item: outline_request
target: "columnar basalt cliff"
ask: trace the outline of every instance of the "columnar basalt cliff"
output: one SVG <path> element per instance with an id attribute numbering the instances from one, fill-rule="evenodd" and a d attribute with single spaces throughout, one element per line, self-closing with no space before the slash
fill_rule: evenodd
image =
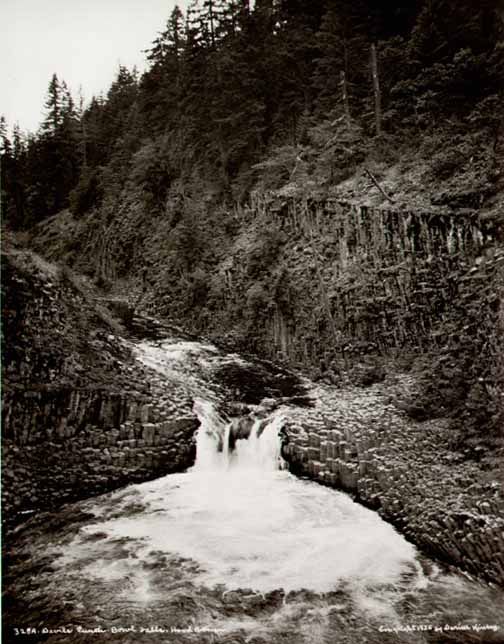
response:
<path id="1" fill-rule="evenodd" d="M 266 347 L 273 345 L 280 354 L 298 363 L 314 363 L 330 354 L 354 350 L 358 353 L 400 347 L 420 348 L 445 341 L 439 324 L 449 319 L 453 302 L 462 289 L 459 280 L 470 269 L 478 273 L 471 278 L 485 280 L 485 261 L 492 260 L 496 249 L 494 243 L 498 232 L 492 223 L 481 221 L 475 213 L 421 213 L 405 210 L 351 205 L 328 199 L 319 201 L 290 199 L 279 203 L 255 203 L 254 208 L 263 224 L 268 219 L 271 236 L 277 235 L 274 260 L 283 269 L 275 285 L 264 284 L 266 302 L 272 310 L 270 315 L 265 315 Z M 238 252 L 226 268 L 228 291 L 235 291 L 250 281 L 251 252 L 243 261 Z"/>
<path id="2" fill-rule="evenodd" d="M 254 352 L 302 370 L 323 387 L 332 387 L 335 404 L 316 426 L 302 418 L 287 427 L 290 439 L 286 454 L 293 472 L 353 493 L 357 499 L 375 509 L 429 553 L 497 583 L 504 584 L 502 552 L 502 474 L 499 469 L 504 421 L 503 307 L 504 257 L 498 226 L 472 210 L 417 212 L 396 204 L 392 208 L 351 204 L 325 198 L 321 200 L 255 197 L 247 207 L 230 211 L 209 207 L 203 218 L 195 219 L 179 205 L 164 218 L 146 213 L 129 193 L 123 217 L 97 212 L 77 221 L 67 212 L 37 230 L 33 242 L 52 259 L 66 258 L 77 270 L 96 275 L 94 249 L 100 217 L 108 217 L 109 255 L 99 257 L 99 267 L 107 266 L 109 276 L 123 276 L 113 293 L 125 295 L 139 309 L 182 324 L 186 328 L 237 349 Z M 63 243 L 55 233 L 63 225 L 67 241 Z M 79 250 L 72 236 L 88 240 Z"/>
<path id="3" fill-rule="evenodd" d="M 127 213 L 110 221 L 107 231 L 110 248 L 106 259 L 94 257 L 101 217 L 111 219 L 107 210 L 76 221 L 68 211 L 37 230 L 32 241 L 39 251 L 56 260 L 66 259 L 80 271 L 96 275 L 97 263 L 107 265 L 109 276 L 122 275 L 128 280 L 128 294 L 140 308 L 184 322 L 196 332 L 228 332 L 270 357 L 279 357 L 299 366 L 327 368 L 328 360 L 405 348 L 417 350 L 445 344 L 464 301 L 485 290 L 484 324 L 494 325 L 502 277 L 502 262 L 494 258 L 500 247 L 500 228 L 494 220 L 481 218 L 476 210 L 436 208 L 431 212 L 413 211 L 397 204 L 391 207 L 358 205 L 327 198 L 321 200 L 256 196 L 248 206 L 230 211 L 210 207 L 196 219 L 188 206 L 170 205 L 164 218 L 144 212 L 131 194 L 126 196 Z M 78 237 L 88 241 L 79 249 L 74 248 Z M 56 236 L 60 228 L 65 230 L 65 239 Z"/>
<path id="4" fill-rule="evenodd" d="M 16 512 L 47 508 L 52 509 L 69 500 L 93 496 L 129 483 L 142 481 L 185 469 L 194 463 L 195 450 L 194 435 L 199 423 L 188 408 L 185 413 L 176 405 L 161 397 L 154 403 L 152 397 L 126 396 L 120 393 L 71 389 L 64 391 L 29 391 L 12 397 L 6 394 L 4 404 L 3 488 L 2 497 L 4 516 L 7 521 L 14 518 Z"/>
<path id="5" fill-rule="evenodd" d="M 131 482 L 137 482 L 187 468 L 193 463 L 195 455 L 194 433 L 199 425 L 186 392 L 134 362 L 119 337 L 110 332 L 119 330 L 117 324 L 102 307 L 99 311 L 82 286 L 80 290 L 57 270 L 30 253 L 12 251 L 3 255 L 3 391 L 2 410 L 3 444 L 2 491 L 3 519 L 8 524 L 15 522 L 22 512 L 56 508 L 66 501 L 95 495 Z"/>
<path id="6" fill-rule="evenodd" d="M 337 395 L 327 387 L 322 387 L 319 392 L 322 404 L 317 418 L 300 413 L 285 424 L 289 442 L 283 447 L 283 454 L 292 472 L 329 486 L 348 491 L 359 501 L 378 512 L 427 553 L 495 583 L 504 584 L 504 504 L 502 496 L 502 473 L 483 470 L 478 463 L 467 461 L 461 452 L 446 449 L 447 422 L 438 419 L 419 423 L 412 422 L 388 400 L 389 386 L 378 384 L 358 392 L 349 387 L 340 389 Z M 400 384 L 404 387 L 413 385 L 406 376 Z"/>

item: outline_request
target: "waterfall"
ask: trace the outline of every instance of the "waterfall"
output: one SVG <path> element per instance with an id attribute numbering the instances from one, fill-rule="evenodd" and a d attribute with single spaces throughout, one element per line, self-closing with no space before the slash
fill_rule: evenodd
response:
<path id="1" fill-rule="evenodd" d="M 414 548 L 376 514 L 357 505 L 346 495 L 297 478 L 288 472 L 281 457 L 282 433 L 297 410 L 287 400 L 299 391 L 280 387 L 282 379 L 238 356 L 222 354 L 211 345 L 167 340 L 157 345 L 143 343 L 138 349 L 144 363 L 185 387 L 194 401 L 193 408 L 200 421 L 196 442 L 196 464 L 185 473 L 174 474 L 138 487 L 146 511 L 141 522 L 125 517 L 102 528 L 117 537 L 126 534 L 145 543 L 146 553 L 153 551 L 176 553 L 199 564 L 198 582 L 213 587 L 222 583 L 228 588 L 251 588 L 262 592 L 282 588 L 287 591 L 304 588 L 327 593 L 344 584 L 349 584 L 364 602 L 390 584 L 397 588 L 414 583 L 404 579 L 421 578 Z"/>
<path id="2" fill-rule="evenodd" d="M 226 419 L 217 410 L 213 403 L 205 400 L 196 399 L 194 409 L 200 421 L 200 428 L 197 435 L 197 454 L 194 470 L 259 470 L 272 472 L 284 468 L 285 464 L 280 454 L 281 444 L 279 433 L 285 423 L 282 413 L 278 410 L 264 417 L 264 411 L 260 408 L 241 419 Z"/>
<path id="3" fill-rule="evenodd" d="M 96 611 L 96 589 L 103 591 L 103 627 L 117 623 L 117 615 L 127 615 L 123 623 L 160 624 L 165 628 L 203 626 L 230 631 L 230 638 L 211 637 L 212 641 L 295 642 L 299 644 L 345 641 L 349 643 L 407 641 L 423 644 L 439 641 L 433 632 L 403 633 L 397 629 L 424 624 L 427 628 L 500 623 L 502 594 L 437 569 L 425 576 L 418 551 L 376 513 L 356 504 L 347 494 L 296 477 L 281 465 L 281 436 L 291 425 L 310 417 L 285 397 L 276 377 L 263 386 L 252 364 L 253 397 L 243 376 L 249 364 L 239 357 L 225 355 L 208 345 L 167 340 L 159 345 L 140 345 L 144 361 L 189 393 L 200 421 L 195 465 L 186 471 L 131 486 L 86 501 L 62 511 L 61 520 L 34 524 L 23 549 L 31 559 L 42 553 L 44 560 L 52 554 L 57 574 L 39 574 L 39 589 L 52 583 L 54 604 L 59 613 L 65 594 L 74 595 L 78 578 L 91 610 Z M 447 632 L 446 642 L 503 642 L 499 635 L 467 632 L 468 640 Z M 21 573 L 27 577 L 24 588 L 30 595 L 36 581 L 23 558 Z M 80 607 L 69 616 L 80 624 L 83 618 Z M 94 613 L 90 611 L 89 623 L 94 624 Z"/>

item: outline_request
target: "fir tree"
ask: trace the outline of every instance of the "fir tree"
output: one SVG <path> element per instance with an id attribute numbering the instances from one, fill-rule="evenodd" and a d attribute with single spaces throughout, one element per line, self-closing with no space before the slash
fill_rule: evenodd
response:
<path id="1" fill-rule="evenodd" d="M 365 62 L 368 56 L 369 44 L 366 32 L 366 9 L 362 2 L 348 2 L 338 3 L 330 1 L 322 19 L 320 30 L 317 34 L 317 47 L 319 52 L 313 76 L 313 84 L 317 95 L 316 104 L 318 112 L 323 115 L 331 113 L 336 114 L 346 112 L 356 115 L 360 106 L 358 100 L 362 95 L 366 80 Z"/>
<path id="2" fill-rule="evenodd" d="M 60 84 L 56 74 L 53 75 L 49 84 L 45 106 L 46 112 L 46 116 L 42 125 L 42 133 L 54 136 L 57 134 L 62 122 L 62 94 Z"/>

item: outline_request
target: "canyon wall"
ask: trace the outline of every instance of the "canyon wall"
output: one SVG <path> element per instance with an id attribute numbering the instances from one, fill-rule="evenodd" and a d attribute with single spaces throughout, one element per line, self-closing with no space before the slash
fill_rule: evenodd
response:
<path id="1" fill-rule="evenodd" d="M 446 427 L 441 421 L 417 423 L 405 422 L 393 407 L 374 399 L 373 417 L 366 422 L 361 408 L 362 422 L 350 422 L 348 408 L 360 403 L 347 392 L 341 392 L 347 406 L 340 401 L 316 424 L 301 420 L 286 425 L 289 441 L 282 451 L 292 472 L 331 487 L 349 492 L 360 502 L 377 511 L 423 551 L 449 564 L 453 564 L 477 576 L 504 586 L 504 527 L 502 489 L 502 473 L 482 472 L 476 464 L 467 462 L 460 453 L 446 450 Z M 377 395 L 373 392 L 363 393 L 361 402 L 365 406 L 365 397 Z"/>
<path id="2" fill-rule="evenodd" d="M 122 331 L 106 309 L 98 307 L 94 297 L 73 277 L 29 252 L 12 250 L 2 253 L 2 369 L 2 490 L 3 520 L 10 527 L 27 512 L 56 508 L 64 502 L 98 494 L 129 483 L 150 479 L 187 468 L 195 461 L 194 434 L 200 423 L 192 411 L 192 402 L 184 390 L 133 361 L 128 348 L 117 333 Z"/>
<path id="3" fill-rule="evenodd" d="M 478 346 L 485 334 L 494 336 L 504 273 L 502 257 L 495 257 L 502 248 L 502 233 L 495 219 L 483 219 L 475 209 L 434 207 L 430 213 L 400 204 L 373 207 L 326 197 L 318 199 L 255 195 L 248 205 L 228 209 L 191 200 L 168 202 L 164 214 L 148 212 L 141 204 L 141 196 L 128 191 L 119 217 L 112 211 L 94 212 L 76 221 L 68 211 L 35 231 L 33 242 L 41 253 L 70 262 L 79 271 L 103 278 L 103 266 L 116 290 L 127 296 L 138 309 L 181 324 L 197 333 L 211 334 L 221 342 L 225 336 L 239 348 L 248 349 L 310 371 L 311 375 L 331 375 L 365 357 L 410 351 L 419 353 L 444 347 L 449 343 Z M 105 226 L 108 254 L 95 254 Z M 464 329 L 473 312 L 479 321 L 469 320 L 470 329 Z"/>
<path id="4" fill-rule="evenodd" d="M 57 391 L 29 391 L 4 395 L 3 408 L 3 433 L 2 501 L 5 519 L 10 520 L 18 512 L 58 507 L 63 502 L 99 494 L 133 482 L 140 482 L 185 469 L 193 464 L 195 456 L 194 435 L 199 423 L 188 409 L 185 415 L 164 397 L 154 400 L 150 397 L 137 397 L 97 390 L 58 389 Z"/>
<path id="5" fill-rule="evenodd" d="M 485 263 L 493 261 L 497 231 L 492 223 L 480 220 L 476 213 L 426 213 L 343 204 L 329 199 L 301 201 L 291 199 L 278 203 L 256 203 L 255 212 L 263 210 L 271 221 L 270 234 L 277 234 L 281 251 L 272 259 L 283 268 L 277 284 L 277 297 L 265 316 L 267 337 L 281 355 L 300 363 L 314 363 L 346 352 L 350 354 L 376 350 L 383 352 L 391 348 L 421 348 L 444 343 L 442 324 L 450 319 L 452 308 L 464 285 L 461 280 L 469 270 L 472 284 L 490 292 Z M 237 256 L 227 269 L 227 283 L 232 290 L 247 281 L 250 258 Z"/>
<path id="6" fill-rule="evenodd" d="M 504 423 L 504 325 L 501 312 L 504 295 L 504 255 L 499 228 L 492 220 L 484 220 L 474 211 L 432 213 L 354 205 L 325 199 L 313 200 L 258 198 L 250 207 L 237 213 L 237 234 L 229 241 L 216 225 L 208 242 L 214 249 L 212 257 L 202 259 L 203 277 L 194 268 L 183 293 L 165 272 L 163 280 L 156 281 L 158 265 L 152 264 L 153 286 L 140 300 L 140 305 L 185 321 L 194 331 L 212 335 L 217 341 L 225 337 L 242 350 L 252 350 L 310 373 L 310 377 L 338 385 L 348 376 L 361 383 L 382 377 L 384 367 L 392 361 L 391 369 L 415 367 L 424 380 L 422 400 L 427 415 L 455 413 L 474 434 L 502 433 Z"/>

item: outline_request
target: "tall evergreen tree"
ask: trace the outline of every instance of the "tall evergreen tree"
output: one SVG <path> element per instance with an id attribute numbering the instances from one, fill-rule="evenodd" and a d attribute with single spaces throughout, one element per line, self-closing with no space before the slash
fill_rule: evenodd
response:
<path id="1" fill-rule="evenodd" d="M 153 43 L 153 47 L 148 52 L 147 57 L 151 65 L 149 71 L 142 76 L 139 88 L 139 98 L 140 110 L 143 114 L 143 126 L 148 137 L 165 131 L 173 121 L 178 119 L 180 105 L 183 68 L 183 61 L 185 46 L 184 17 L 179 7 L 175 6 L 167 23 L 166 28 Z"/>
<path id="2" fill-rule="evenodd" d="M 11 143 L 8 136 L 8 128 L 6 118 L 2 115 L 0 118 L 0 154 L 7 156 L 10 156 L 12 149 Z"/>
<path id="3" fill-rule="evenodd" d="M 8 129 L 7 122 L 3 114 L 0 118 L 0 207 L 2 220 L 6 221 L 12 194 L 12 183 L 13 163 L 12 146 L 8 134 Z"/>
<path id="4" fill-rule="evenodd" d="M 422 8 L 418 15 L 411 37 L 411 53 L 422 65 L 427 66 L 452 59 L 454 54 L 461 49 L 469 48 L 475 53 L 480 53 L 487 50 L 490 43 L 496 40 L 500 23 L 499 16 L 500 12 L 498 0 L 482 0 L 476 4 L 470 0 L 461 0 L 456 3 L 445 0 L 424 0 Z"/>
<path id="5" fill-rule="evenodd" d="M 24 218 L 28 221 L 36 221 L 67 206 L 69 192 L 77 182 L 79 167 L 76 113 L 71 94 L 65 82 L 61 82 L 54 73 L 49 84 L 45 106 L 46 114 L 38 139 L 31 142 L 28 148 L 28 166 L 32 167 L 38 161 L 40 168 L 32 174 L 31 171 L 26 171 L 30 181 L 28 188 L 29 214 Z"/>
<path id="6" fill-rule="evenodd" d="M 267 89 L 269 96 L 272 129 L 275 131 L 277 139 L 281 142 L 296 144 L 303 140 L 306 133 L 307 117 L 313 109 L 313 94 L 312 85 L 313 65 L 316 54 L 316 40 L 315 36 L 319 26 L 318 17 L 321 7 L 321 2 L 308 3 L 301 0 L 283 0 L 273 4 L 273 33 L 268 43 L 270 52 L 268 56 L 269 69 L 265 70 L 268 75 L 269 83 Z"/>
<path id="7" fill-rule="evenodd" d="M 5 189 L 5 199 L 2 204 L 2 215 L 12 228 L 16 229 L 24 227 L 26 219 L 26 203 L 25 186 L 26 174 L 27 146 L 25 137 L 21 131 L 18 123 L 16 123 L 13 129 L 12 140 L 12 145 L 6 136 L 3 140 L 4 153 L 2 155 L 2 193 Z"/>
<path id="8" fill-rule="evenodd" d="M 103 128 L 102 133 L 105 137 L 108 145 L 109 152 L 112 152 L 116 142 L 119 138 L 125 134 L 125 125 L 137 99 L 138 93 L 138 73 L 136 69 L 130 70 L 123 65 L 119 65 L 117 74 L 107 94 L 107 97 L 103 107 Z"/>
<path id="9" fill-rule="evenodd" d="M 61 86 L 56 73 L 54 73 L 49 84 L 47 94 L 47 98 L 45 103 L 46 115 L 42 125 L 42 131 L 46 134 L 54 136 L 57 134 L 62 122 L 62 95 Z"/>
<path id="10" fill-rule="evenodd" d="M 366 72 L 365 65 L 368 57 L 369 45 L 366 20 L 367 12 L 365 4 L 359 0 L 338 2 L 329 0 L 317 36 L 318 55 L 313 76 L 313 83 L 317 96 L 316 103 L 318 111 L 322 114 L 327 114 L 333 111 L 344 111 L 343 94 L 345 90 L 349 111 L 356 115 L 360 106 L 356 103 L 366 83 Z"/>

